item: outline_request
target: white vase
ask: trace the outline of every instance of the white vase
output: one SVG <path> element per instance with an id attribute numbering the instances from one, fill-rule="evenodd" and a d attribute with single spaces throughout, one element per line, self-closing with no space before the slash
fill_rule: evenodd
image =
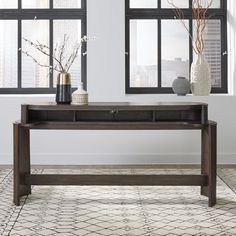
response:
<path id="1" fill-rule="evenodd" d="M 76 91 L 72 93 L 72 103 L 70 104 L 75 105 L 87 105 L 88 103 L 88 94 L 83 88 L 83 83 L 79 83 L 78 88 Z"/>
<path id="2" fill-rule="evenodd" d="M 204 55 L 205 54 L 198 54 L 198 55 L 195 61 L 192 63 L 191 68 L 191 90 L 194 96 L 209 96 L 211 91 L 211 76 L 209 64 L 206 59 Z"/>

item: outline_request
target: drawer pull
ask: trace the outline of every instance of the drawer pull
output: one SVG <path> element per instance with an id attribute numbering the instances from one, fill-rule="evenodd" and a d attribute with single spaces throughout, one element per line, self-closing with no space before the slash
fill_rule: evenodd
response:
<path id="1" fill-rule="evenodd" d="M 114 115 L 114 114 L 118 114 L 120 112 L 117 110 L 111 110 L 110 113 Z"/>

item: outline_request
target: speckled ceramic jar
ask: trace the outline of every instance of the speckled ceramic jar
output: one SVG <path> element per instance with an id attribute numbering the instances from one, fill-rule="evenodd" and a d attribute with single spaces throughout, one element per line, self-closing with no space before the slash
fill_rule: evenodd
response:
<path id="1" fill-rule="evenodd" d="M 83 83 L 79 83 L 78 89 L 74 92 L 72 94 L 72 103 L 70 104 L 75 105 L 87 105 L 88 103 L 88 94 L 83 88 Z"/>
<path id="2" fill-rule="evenodd" d="M 177 94 L 179 96 L 186 96 L 190 91 L 190 82 L 184 77 L 177 77 L 179 78 L 175 79 L 172 85 L 172 88 L 175 94 Z"/>

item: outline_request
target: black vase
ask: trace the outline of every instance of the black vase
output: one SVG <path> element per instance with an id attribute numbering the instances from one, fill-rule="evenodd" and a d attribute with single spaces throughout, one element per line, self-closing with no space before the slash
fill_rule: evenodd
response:
<path id="1" fill-rule="evenodd" d="M 56 103 L 59 104 L 70 104 L 72 99 L 71 94 L 71 83 L 70 74 L 68 73 L 59 73 L 57 78 L 57 82 L 56 99 Z"/>

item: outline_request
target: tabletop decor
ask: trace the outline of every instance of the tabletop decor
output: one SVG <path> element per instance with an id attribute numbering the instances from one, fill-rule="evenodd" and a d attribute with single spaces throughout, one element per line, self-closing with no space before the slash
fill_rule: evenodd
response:
<path id="1" fill-rule="evenodd" d="M 172 88 L 175 94 L 177 94 L 179 96 L 186 96 L 190 91 L 190 84 L 189 80 L 184 77 L 179 77 L 173 81 Z"/>
<path id="2" fill-rule="evenodd" d="M 54 64 L 52 65 L 45 65 L 41 63 L 36 59 L 29 52 L 19 49 L 22 53 L 31 58 L 37 64 L 42 67 L 48 67 L 51 74 L 54 71 L 58 72 L 57 81 L 56 100 L 57 104 L 70 104 L 72 99 L 71 94 L 71 77 L 69 72 L 71 67 L 75 61 L 75 60 L 79 55 L 80 49 L 83 43 L 87 42 L 88 38 L 87 36 L 82 37 L 78 43 L 77 41 L 74 45 L 70 46 L 72 52 L 66 53 L 67 46 L 68 48 L 68 44 L 69 38 L 65 33 L 63 40 L 61 44 L 57 44 L 53 50 L 52 56 Z M 47 56 L 50 57 L 50 48 L 46 45 L 42 44 L 39 42 L 33 42 L 28 39 L 23 38 L 23 40 L 38 51 Z"/>
<path id="3" fill-rule="evenodd" d="M 209 18 L 210 18 L 207 13 L 213 2 L 213 0 L 192 0 L 192 8 L 193 30 L 193 36 L 184 19 L 184 13 L 182 9 L 179 9 L 173 1 L 174 0 L 168 0 L 169 4 L 174 7 L 174 10 L 176 14 L 176 17 L 180 20 L 184 27 L 187 31 L 192 42 L 193 51 L 194 51 L 196 55 L 196 59 L 192 62 L 191 69 L 191 90 L 193 94 L 197 96 L 208 96 L 211 91 L 211 75 L 209 63 L 207 61 L 204 54 L 204 32 L 207 26 Z"/>
<path id="4" fill-rule="evenodd" d="M 83 83 L 79 83 L 78 88 L 75 92 L 72 93 L 72 105 L 87 105 L 88 103 L 88 95 L 87 91 L 85 91 L 83 87 Z"/>

